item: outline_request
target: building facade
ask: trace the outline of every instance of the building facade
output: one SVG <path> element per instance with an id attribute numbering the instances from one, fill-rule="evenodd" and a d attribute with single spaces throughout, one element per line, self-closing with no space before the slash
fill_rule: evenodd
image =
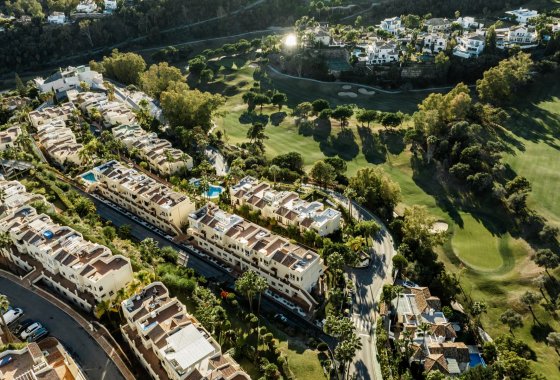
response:
<path id="1" fill-rule="evenodd" d="M 194 203 L 185 195 L 174 191 L 165 185 L 142 173 L 123 165 L 116 161 L 111 161 L 93 169 L 90 173 L 94 177 L 94 181 L 84 180 L 90 191 L 96 191 L 106 198 L 135 214 L 161 229 L 174 234 L 180 234 L 187 224 L 189 216 L 195 209 Z"/>
<path id="2" fill-rule="evenodd" d="M 124 338 L 152 378 L 159 380 L 210 379 L 235 380 L 251 380 L 248 376 L 229 354 L 222 354 L 220 346 L 207 330 L 191 315 L 187 313 L 186 307 L 175 298 L 170 297 L 167 288 L 160 282 L 154 282 L 146 287 L 138 294 L 123 302 L 121 306 L 126 322 L 121 328 Z"/>
<path id="3" fill-rule="evenodd" d="M 241 273 L 248 270 L 253 270 L 266 279 L 271 289 L 295 300 L 307 310 L 312 310 L 317 304 L 311 293 L 318 291 L 319 280 L 324 271 L 323 261 L 317 253 L 302 246 L 292 243 L 287 239 L 275 234 L 264 228 L 249 222 L 237 215 L 224 212 L 212 204 L 208 204 L 190 215 L 188 234 L 192 236 L 196 244 L 211 255 L 223 261 Z"/>

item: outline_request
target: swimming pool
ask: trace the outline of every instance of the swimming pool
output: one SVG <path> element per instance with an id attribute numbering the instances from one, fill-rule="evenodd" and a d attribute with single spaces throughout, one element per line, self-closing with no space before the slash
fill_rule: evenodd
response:
<path id="1" fill-rule="evenodd" d="M 470 353 L 470 360 L 469 364 L 471 368 L 481 365 L 484 367 L 486 367 L 486 365 L 483 358 L 482 357 L 479 353 Z"/>
<path id="2" fill-rule="evenodd" d="M 207 197 L 210 198 L 215 198 L 219 197 L 222 192 L 224 191 L 223 187 L 214 185 L 209 185 L 209 189 L 206 193 Z"/>
<path id="3" fill-rule="evenodd" d="M 87 172 L 81 176 L 84 180 L 88 182 L 93 183 L 97 182 L 97 181 L 93 173 L 91 172 Z"/>

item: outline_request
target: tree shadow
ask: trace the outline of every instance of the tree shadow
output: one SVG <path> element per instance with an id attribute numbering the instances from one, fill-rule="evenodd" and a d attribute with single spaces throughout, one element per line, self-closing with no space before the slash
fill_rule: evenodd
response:
<path id="1" fill-rule="evenodd" d="M 313 137 L 315 141 L 319 141 L 318 142 L 327 140 L 331 134 L 332 128 L 330 119 L 322 119 L 318 118 L 314 120 Z"/>
<path id="2" fill-rule="evenodd" d="M 286 117 L 287 115 L 287 113 L 282 111 L 283 112 L 276 112 L 270 115 L 270 120 L 271 124 L 275 126 L 279 126 Z"/>
<path id="3" fill-rule="evenodd" d="M 371 129 L 367 127 L 358 127 L 358 133 L 362 142 L 362 151 L 367 161 L 374 164 L 380 164 L 386 161 L 386 149 L 378 135 L 373 133 Z"/>
<path id="4" fill-rule="evenodd" d="M 350 161 L 359 154 L 359 147 L 355 140 L 355 137 L 351 130 L 342 130 L 335 136 L 329 136 L 326 140 L 321 140 L 319 146 L 324 155 L 329 157 L 338 156 L 343 160 Z"/>
<path id="5" fill-rule="evenodd" d="M 390 129 L 388 130 L 384 130 L 379 132 L 379 136 L 381 141 L 386 147 L 388 152 L 394 155 L 397 155 L 403 152 L 406 147 L 404 140 L 405 130 L 396 130 Z"/>
<path id="6" fill-rule="evenodd" d="M 546 339 L 549 333 L 554 331 L 551 326 L 547 323 L 542 324 L 542 322 L 539 326 L 539 324 L 533 324 L 533 325 L 530 330 L 531 334 L 535 340 L 535 341 L 539 342 L 543 342 L 547 340 Z"/>
<path id="7" fill-rule="evenodd" d="M 239 118 L 239 122 L 242 124 L 253 124 L 257 122 L 261 123 L 266 126 L 268 124 L 269 120 L 269 116 L 265 114 L 258 114 L 255 112 L 251 112 L 245 111 L 247 112 L 242 113 Z"/>

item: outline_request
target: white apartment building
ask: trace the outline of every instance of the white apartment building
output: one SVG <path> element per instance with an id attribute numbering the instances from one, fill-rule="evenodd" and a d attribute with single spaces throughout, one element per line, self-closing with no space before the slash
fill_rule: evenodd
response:
<path id="1" fill-rule="evenodd" d="M 463 58 L 476 58 L 480 56 L 484 50 L 485 46 L 485 36 L 478 33 L 468 33 L 461 36 L 457 38 L 457 44 L 453 51 L 453 55 Z"/>
<path id="2" fill-rule="evenodd" d="M 504 12 L 512 18 L 512 19 L 520 24 L 527 24 L 530 19 L 538 16 L 538 11 L 520 7 L 521 8 L 514 10 Z"/>
<path id="3" fill-rule="evenodd" d="M 194 242 L 205 251 L 232 266 L 239 272 L 253 270 L 265 278 L 272 289 L 291 298 L 308 310 L 312 310 L 317 304 L 316 300 L 311 296 L 311 292 L 317 288 L 320 278 L 323 273 L 323 261 L 317 253 L 302 246 L 292 243 L 287 239 L 273 233 L 266 229 L 245 220 L 238 215 L 226 213 L 209 203 L 189 216 L 189 225 L 188 234 L 194 237 Z"/>
<path id="4" fill-rule="evenodd" d="M 522 49 L 536 47 L 538 43 L 538 34 L 534 26 L 518 25 L 510 28 L 506 28 L 496 29 L 496 47 L 500 49 L 506 49 L 514 46 L 518 46 Z"/>
<path id="5" fill-rule="evenodd" d="M 473 29 L 478 29 L 483 27 L 483 24 L 477 22 L 475 18 L 470 16 L 467 16 L 463 17 L 459 17 L 456 21 L 455 19 L 455 23 L 459 24 L 463 29 L 470 29 L 475 28 Z"/>
<path id="6" fill-rule="evenodd" d="M 392 17 L 394 18 L 389 18 L 385 19 L 380 23 L 379 28 L 386 32 L 387 32 L 395 36 L 396 36 L 400 33 L 399 32 L 403 30 L 401 19 L 400 17 Z"/>
<path id="7" fill-rule="evenodd" d="M 96 191 L 103 196 L 163 230 L 175 234 L 180 234 L 187 224 L 190 215 L 195 209 L 194 203 L 185 195 L 174 191 L 165 185 L 142 173 L 127 167 L 116 161 L 111 161 L 97 167 L 90 172 L 82 176 L 90 191 Z"/>
<path id="8" fill-rule="evenodd" d="M 105 127 L 109 127 L 119 125 L 131 125 L 136 124 L 136 117 L 134 113 L 131 109 L 121 102 L 115 101 L 110 101 L 105 103 L 97 105 L 97 108 L 101 114 L 103 119 L 103 123 Z"/>
<path id="9" fill-rule="evenodd" d="M 49 157 L 58 164 L 62 166 L 68 163 L 79 165 L 82 163 L 79 152 L 83 149 L 83 145 L 77 142 L 74 133 L 70 128 L 66 127 L 66 123 L 61 119 L 56 119 L 48 123 L 39 125 L 37 129 L 37 136 L 39 142 Z"/>
<path id="10" fill-rule="evenodd" d="M 425 21 L 424 20 L 424 25 L 426 28 L 428 33 L 439 33 L 448 31 L 452 28 L 451 27 L 452 22 L 446 18 L 432 18 Z"/>
<path id="11" fill-rule="evenodd" d="M 115 0 L 104 0 L 104 8 L 105 12 L 111 11 L 109 12 L 111 12 L 117 9 L 117 1 Z"/>
<path id="12" fill-rule="evenodd" d="M 398 48 L 396 42 L 380 40 L 368 45 L 366 52 L 367 55 L 366 62 L 367 65 L 377 65 L 398 62 L 399 60 L 399 53 Z"/>
<path id="13" fill-rule="evenodd" d="M 180 150 L 172 147 L 171 143 L 167 140 L 158 138 L 157 133 L 149 133 L 145 131 L 138 125 L 120 125 L 112 129 L 113 135 L 119 140 L 130 150 L 136 149 L 140 157 L 154 170 L 161 174 L 169 176 L 184 168 L 190 170 L 193 166 L 193 158 Z"/>
<path id="14" fill-rule="evenodd" d="M 22 132 L 20 126 L 14 126 L 0 132 L 0 151 L 3 151 L 9 148 L 15 148 L 18 137 Z"/>
<path id="15" fill-rule="evenodd" d="M 37 343 L 33 341 L 20 349 L 6 349 L 0 353 L 0 359 L 4 364 L 0 369 L 0 378 L 7 380 L 47 379 L 50 380 L 86 380 L 86 377 L 80 368 L 69 354 L 61 343 L 56 338 L 48 337 Z"/>
<path id="16" fill-rule="evenodd" d="M 260 211 L 262 217 L 276 220 L 280 224 L 286 226 L 295 226 L 302 231 L 310 229 L 314 230 L 321 236 L 326 236 L 340 229 L 341 216 L 340 212 L 329 207 L 325 208 L 324 204 L 318 201 L 308 202 L 299 198 L 297 193 L 289 191 L 279 191 L 275 190 L 267 183 L 263 182 L 261 183 L 255 178 L 247 176 L 238 183 L 230 188 L 230 194 L 232 205 L 237 206 L 246 205 L 255 211 Z"/>
<path id="17" fill-rule="evenodd" d="M 448 39 L 445 35 L 436 33 L 431 33 L 424 36 L 423 52 L 427 52 L 432 54 L 436 54 L 442 51 L 446 51 Z"/>
<path id="18" fill-rule="evenodd" d="M 138 294 L 123 302 L 121 306 L 126 322 L 121 328 L 124 338 L 153 379 L 164 380 L 204 379 L 229 380 L 250 380 L 250 378 L 229 354 L 222 354 L 220 346 L 207 330 L 191 315 L 187 311 L 185 306 L 175 298 L 170 296 L 166 287 L 160 282 L 154 282 L 146 287 Z"/>
<path id="19" fill-rule="evenodd" d="M 66 17 L 64 13 L 62 12 L 52 12 L 47 18 L 47 22 L 53 24 L 58 24 L 60 25 L 65 23 L 66 21 Z"/>
<path id="20" fill-rule="evenodd" d="M 106 90 L 103 84 L 103 78 L 102 74 L 92 70 L 87 66 L 82 66 L 74 67 L 70 66 L 65 69 L 61 69 L 57 72 L 45 79 L 39 77 L 34 80 L 38 88 L 41 93 L 52 92 L 58 97 L 62 97 L 66 96 L 66 92 L 73 89 L 80 89 L 80 83 L 83 82 L 87 84 L 90 88 L 102 91 Z"/>
<path id="21" fill-rule="evenodd" d="M 5 180 L 0 174 L 0 188 L 3 193 L 3 199 L 0 206 L 0 217 L 11 213 L 22 206 L 30 204 L 34 202 L 42 202 L 47 203 L 45 197 L 39 194 L 31 193 L 27 192 L 25 186 L 18 181 L 13 181 Z"/>
<path id="22" fill-rule="evenodd" d="M 87 311 L 92 311 L 95 304 L 113 298 L 119 290 L 132 280 L 132 269 L 128 258 L 120 255 L 113 256 L 108 248 L 85 240 L 80 233 L 69 227 L 60 225 L 52 221 L 48 215 L 40 214 L 32 207 L 26 205 L 16 210 L 10 215 L 6 216 L 0 220 L 0 231 L 9 234 L 13 244 L 13 248 L 4 253 L 17 265 L 26 270 L 34 268 L 42 274 L 38 279 L 42 279 L 59 293 Z"/>
<path id="23" fill-rule="evenodd" d="M 72 103 L 68 102 L 57 106 L 43 108 L 43 109 L 30 112 L 29 115 L 29 119 L 31 123 L 34 128 L 38 129 L 41 125 L 49 123 L 53 121 L 60 120 L 67 121 L 74 115 L 75 109 Z"/>
<path id="24" fill-rule="evenodd" d="M 79 108 L 83 112 L 90 114 L 93 109 L 105 104 L 108 102 L 108 98 L 106 94 L 102 92 L 79 92 L 76 90 L 69 90 L 67 93 L 69 101 Z"/>

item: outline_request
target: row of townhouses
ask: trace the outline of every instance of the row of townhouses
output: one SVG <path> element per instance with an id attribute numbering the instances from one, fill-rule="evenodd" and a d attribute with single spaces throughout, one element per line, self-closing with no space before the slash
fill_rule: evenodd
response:
<path id="1" fill-rule="evenodd" d="M 80 89 L 83 82 L 91 89 L 104 91 L 105 90 L 103 78 L 102 74 L 90 69 L 90 66 L 83 66 L 74 67 L 70 66 L 64 69 L 60 68 L 57 72 L 46 78 L 39 77 L 34 80 L 35 84 L 41 93 L 52 93 L 59 99 L 67 97 L 67 91 L 75 89 Z"/>
<path id="2" fill-rule="evenodd" d="M 60 342 L 55 337 L 48 337 L 38 342 L 32 342 L 19 349 L 9 349 L 3 350 L 0 354 L 0 360 L 3 364 L 0 368 L 0 378 L 7 380 L 25 380 L 29 379 L 60 380 L 86 380 L 87 378 L 82 370 Z"/>
<path id="3" fill-rule="evenodd" d="M 112 132 L 116 139 L 121 140 L 130 151 L 136 151 L 140 157 L 148 164 L 150 168 L 161 174 L 168 176 L 176 173 L 181 170 L 187 169 L 190 170 L 193 166 L 193 159 L 181 150 L 172 147 L 172 144 L 167 140 L 159 138 L 156 133 L 149 133 L 145 131 L 138 125 L 121 125 L 113 128 Z"/>
<path id="4" fill-rule="evenodd" d="M 167 176 L 172 175 L 185 168 L 189 170 L 193 168 L 193 158 L 180 150 L 172 147 L 171 143 L 167 140 L 159 138 L 156 133 L 150 133 L 143 130 L 140 126 L 136 125 L 136 117 L 134 113 L 125 103 L 118 101 L 109 101 L 106 94 L 98 92 L 80 92 L 73 90 L 68 92 L 69 100 L 83 111 L 91 116 L 96 109 L 100 113 L 105 127 L 112 128 L 112 132 L 116 139 L 122 141 L 129 151 L 136 151 L 142 160 L 146 162 L 152 170 Z"/>
<path id="5" fill-rule="evenodd" d="M 0 132 L 0 151 L 3 151 L 7 149 L 16 147 L 18 138 L 22 132 L 20 126 L 12 126 Z"/>
<path id="6" fill-rule="evenodd" d="M 305 247 L 292 243 L 288 240 L 235 214 L 229 214 L 210 203 L 189 215 L 189 225 L 188 234 L 194 238 L 193 242 L 211 255 L 228 264 L 241 273 L 249 270 L 253 270 L 266 279 L 272 290 L 293 300 L 307 311 L 318 305 L 312 293 L 320 293 L 322 288 L 320 281 L 321 276 L 324 272 L 323 261 L 317 253 Z"/>
<path id="7" fill-rule="evenodd" d="M 146 287 L 139 293 L 122 303 L 122 310 L 126 323 L 120 327 L 125 339 L 142 364 L 154 379 L 163 380 L 200 380 L 204 379 L 239 380 L 251 380 L 248 376 L 229 354 L 222 354 L 220 346 L 206 329 L 191 315 L 187 311 L 186 307 L 175 298 L 170 296 L 166 287 L 161 282 L 154 282 Z"/>
<path id="8" fill-rule="evenodd" d="M 441 302 L 439 298 L 431 295 L 429 288 L 425 287 L 406 287 L 390 304 L 396 315 L 396 322 L 393 327 L 395 339 L 412 339 L 412 355 L 409 360 L 421 364 L 426 372 L 438 370 L 447 376 L 456 376 L 466 371 L 475 364 L 471 360 L 471 355 L 479 355 L 476 347 L 467 346 L 465 343 L 456 341 L 457 333 L 460 329 L 459 325 L 449 321 L 441 310 Z M 423 325 L 429 325 L 427 331 L 420 327 Z M 384 309 L 381 314 L 385 314 Z"/>
<path id="9" fill-rule="evenodd" d="M 72 103 L 65 103 L 59 106 L 49 107 L 38 110 L 29 113 L 29 120 L 37 132 L 36 135 L 38 141 L 46 152 L 49 157 L 58 164 L 63 166 L 68 163 L 79 165 L 82 161 L 80 155 L 83 145 L 77 142 L 75 134 L 69 126 L 73 124 L 75 109 Z"/>
<path id="10" fill-rule="evenodd" d="M 67 226 L 53 222 L 48 215 L 39 213 L 28 203 L 41 199 L 34 195 L 29 195 L 21 184 L 2 180 L 0 184 L 11 195 L 1 202 L 3 211 L 0 221 L 0 231 L 8 234 L 12 242 L 12 246 L 1 253 L 7 257 L 16 265 L 27 271 L 34 269 L 41 275 L 36 280 L 41 279 L 66 298 L 87 311 L 91 311 L 97 303 L 110 299 L 132 279 L 132 269 L 128 258 L 120 255 L 113 255 L 107 247 L 85 240 L 80 233 Z"/>
<path id="11" fill-rule="evenodd" d="M 161 229 L 173 234 L 180 234 L 187 224 L 189 215 L 195 210 L 195 206 L 188 196 L 174 191 L 167 186 L 155 180 L 149 176 L 134 169 L 127 167 L 116 161 L 110 161 L 93 169 L 81 176 L 89 191 L 97 192 L 107 199 L 119 205 Z"/>
<path id="12" fill-rule="evenodd" d="M 273 219 L 283 226 L 294 226 L 303 231 L 310 229 L 314 230 L 321 236 L 326 236 L 340 229 L 341 217 L 341 213 L 329 207 L 325 208 L 323 203 L 316 201 L 310 202 L 300 199 L 299 195 L 292 191 L 280 191 L 274 190 L 267 182 L 260 182 L 255 178 L 247 176 L 237 184 L 231 187 L 230 192 L 231 202 L 236 207 L 246 205 L 255 211 L 259 211 L 262 217 Z"/>

